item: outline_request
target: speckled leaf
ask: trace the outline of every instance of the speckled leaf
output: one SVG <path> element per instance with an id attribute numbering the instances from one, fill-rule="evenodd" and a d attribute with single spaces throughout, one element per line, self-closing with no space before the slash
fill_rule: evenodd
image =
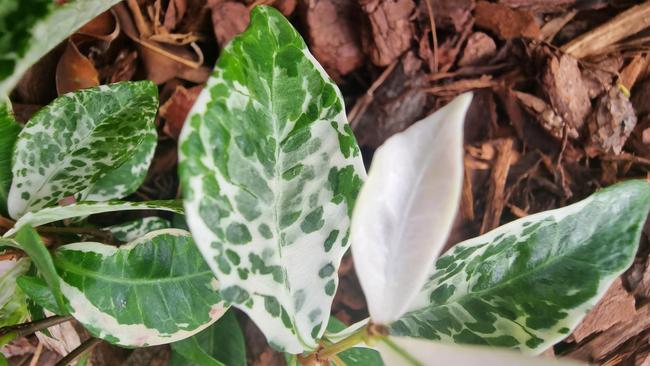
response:
<path id="1" fill-rule="evenodd" d="M 40 58 L 88 21 L 108 9 L 120 0 L 69 0 L 63 1 L 41 0 L 3 0 L 0 4 L 0 98 L 9 94 L 24 72 Z"/>
<path id="2" fill-rule="evenodd" d="M 25 126 L 18 136 L 12 168 L 13 178 L 9 194 L 8 209 L 12 218 L 18 218 L 25 214 L 56 203 L 62 198 L 82 193 L 92 184 L 112 170 L 114 166 L 119 166 L 132 156 L 148 133 L 148 128 L 155 117 L 158 104 L 157 87 L 150 81 L 138 82 L 126 82 L 86 89 L 63 95 L 35 114 Z"/>
<path id="3" fill-rule="evenodd" d="M 171 223 L 168 220 L 153 216 L 154 217 L 146 217 L 123 223 L 107 227 L 105 229 L 112 233 L 115 239 L 124 242 L 132 241 L 152 231 L 163 229 L 171 227 Z"/>
<path id="4" fill-rule="evenodd" d="M 252 11 L 250 27 L 222 51 L 213 74 L 188 117 L 180 141 L 180 171 L 188 224 L 204 256 L 221 282 L 223 298 L 246 312 L 257 324 L 274 347 L 292 353 L 315 348 L 325 328 L 338 280 L 337 271 L 341 257 L 348 247 L 349 215 L 365 175 L 359 150 L 347 121 L 340 92 L 309 52 L 299 35 L 279 12 L 269 7 L 257 7 Z"/>
<path id="5" fill-rule="evenodd" d="M 7 105 L 0 100 L 0 214 L 7 214 L 7 201 L 12 178 L 11 165 L 15 143 L 21 128 L 19 124 L 15 120 L 11 114 Z"/>
<path id="6" fill-rule="evenodd" d="M 486 347 L 450 345 L 442 344 L 426 340 L 406 337 L 389 337 L 377 343 L 377 347 L 386 365 L 415 366 L 454 365 L 509 366 L 578 366 L 582 363 L 566 360 L 560 360 L 549 357 L 528 357 L 511 351 L 490 349 Z"/>
<path id="7" fill-rule="evenodd" d="M 32 262 L 36 267 L 38 271 L 43 277 L 54 296 L 56 302 L 60 308 L 65 308 L 63 295 L 60 289 L 60 284 L 59 277 L 50 254 L 37 232 L 30 226 L 22 226 L 17 232 L 15 238 L 20 248 L 28 255 Z"/>
<path id="8" fill-rule="evenodd" d="M 456 98 L 450 103 L 430 116 L 388 139 L 375 153 L 367 181 L 360 192 L 353 216 L 351 232 L 352 250 L 356 272 L 368 303 L 369 312 L 373 323 L 389 324 L 403 315 L 424 284 L 434 262 L 446 241 L 458 208 L 463 175 L 463 122 L 472 97 L 469 92 Z"/>
<path id="9" fill-rule="evenodd" d="M 132 202 L 122 201 L 90 202 L 82 202 L 64 206 L 58 206 L 45 208 L 33 213 L 29 212 L 16 221 L 13 228 L 4 234 L 5 238 L 12 236 L 23 226 L 28 225 L 35 227 L 62 220 L 75 217 L 81 217 L 89 215 L 110 212 L 130 210 L 158 210 L 169 211 L 181 214 L 183 210 L 181 202 L 174 200 L 162 201 Z"/>
<path id="10" fill-rule="evenodd" d="M 173 353 L 170 366 L 246 366 L 246 349 L 244 340 L 244 336 L 234 313 L 230 311 L 223 316 L 213 325 L 194 336 L 171 344 Z"/>
<path id="11" fill-rule="evenodd" d="M 26 257 L 16 261 L 10 260 L 0 261 L 0 327 L 17 324 L 25 320 L 28 314 L 26 299 L 22 291 L 16 284 L 17 278 L 29 270 L 29 261 Z"/>
<path id="12" fill-rule="evenodd" d="M 119 345 L 133 347 L 170 343 L 192 336 L 209 326 L 226 311 L 217 289 L 217 281 L 199 253 L 189 233 L 179 229 L 166 229 L 150 233 L 120 248 L 98 243 L 76 243 L 59 247 L 54 255 L 54 262 L 61 278 L 61 288 L 67 300 L 69 312 L 95 336 Z"/>
<path id="13" fill-rule="evenodd" d="M 121 199 L 135 192 L 145 180 L 147 173 L 155 152 L 158 137 L 155 125 L 150 122 L 145 128 L 145 135 L 141 142 L 135 150 L 132 156 L 121 165 L 115 169 L 111 170 L 92 185 L 83 196 L 83 200 L 92 201 L 104 201 L 114 199 Z"/>
<path id="14" fill-rule="evenodd" d="M 636 253 L 640 236 L 650 205 L 650 184 L 643 181 L 627 181 L 600 191 L 582 201 L 564 208 L 532 215 L 505 225 L 479 237 L 460 243 L 437 261 L 434 273 L 412 306 L 413 310 L 393 325 L 393 333 L 459 343 L 481 344 L 518 348 L 527 353 L 538 354 L 567 336 L 577 325 L 587 312 L 602 296 L 615 278 L 629 267 Z"/>

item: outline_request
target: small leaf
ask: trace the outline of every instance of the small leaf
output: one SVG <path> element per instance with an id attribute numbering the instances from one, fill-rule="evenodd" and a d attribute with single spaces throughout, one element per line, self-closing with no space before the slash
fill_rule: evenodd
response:
<path id="1" fill-rule="evenodd" d="M 383 366 L 384 364 L 379 353 L 373 349 L 365 347 L 352 347 L 338 354 L 338 357 L 348 366 Z M 355 332 L 363 326 L 367 324 L 367 321 L 358 322 L 348 327 L 335 317 L 331 316 L 328 325 L 326 335 L 330 333 L 335 335 L 335 337 L 345 334 L 351 334 Z M 344 337 L 339 338 L 341 339 L 329 339 L 331 342 L 336 342 L 343 339 Z M 331 366 L 336 366 L 333 362 Z"/>
<path id="2" fill-rule="evenodd" d="M 171 366 L 219 366 L 223 365 L 232 366 L 246 366 L 246 354 L 245 349 L 244 336 L 234 313 L 230 310 L 214 324 L 208 328 L 192 337 L 171 344 L 173 352 Z"/>
<path id="3" fill-rule="evenodd" d="M 650 184 L 643 181 L 627 181 L 600 191 L 582 201 L 566 207 L 529 216 L 500 227 L 482 236 L 460 243 L 437 261 L 434 272 L 407 314 L 392 326 L 392 333 L 458 343 L 465 343 L 518 348 L 527 353 L 539 354 L 567 336 L 604 294 L 614 279 L 629 267 L 637 251 L 640 235 L 650 207 Z"/>
<path id="4" fill-rule="evenodd" d="M 309 52 L 304 42 L 286 19 L 275 8 L 259 6 L 253 9 L 249 28 L 222 51 L 212 76 L 189 115 L 180 140 L 180 173 L 188 223 L 202 253 L 221 282 L 223 298 L 246 312 L 262 330 L 273 347 L 293 354 L 318 347 L 317 339 L 323 334 L 338 281 L 337 270 L 348 245 L 349 216 L 365 174 L 358 146 L 347 122 L 341 93 Z"/>
<path id="5" fill-rule="evenodd" d="M 15 143 L 21 127 L 15 120 L 11 114 L 6 103 L 3 103 L 0 99 L 0 214 L 4 215 L 7 214 L 7 201 L 12 179 L 11 164 Z"/>
<path id="6" fill-rule="evenodd" d="M 23 274 L 29 269 L 29 261 L 26 257 L 16 261 L 8 260 L 0 262 L 0 327 L 14 325 L 20 323 L 26 319 L 28 314 L 26 299 L 21 289 L 16 286 L 16 279 Z"/>
<path id="7" fill-rule="evenodd" d="M 171 227 L 171 224 L 168 220 L 153 216 L 138 219 L 124 223 L 111 226 L 104 228 L 107 230 L 119 241 L 126 242 L 134 240 L 152 231 L 169 228 Z"/>
<path id="8" fill-rule="evenodd" d="M 25 294 L 37 305 L 49 311 L 58 315 L 67 315 L 67 311 L 59 307 L 52 291 L 44 280 L 38 277 L 25 275 L 22 275 L 16 279 L 18 285 Z"/>
<path id="9" fill-rule="evenodd" d="M 12 168 L 13 177 L 8 202 L 9 214 L 16 219 L 25 214 L 56 203 L 63 198 L 81 193 L 111 170 L 113 166 L 119 166 L 134 154 L 147 133 L 147 127 L 153 123 L 158 105 L 157 86 L 149 81 L 139 82 L 125 82 L 81 90 L 61 96 L 35 114 L 19 133 Z"/>
<path id="10" fill-rule="evenodd" d="M 68 0 L 64 2 L 47 0 L 35 0 L 31 1 L 17 0 L 3 0 L 0 10 L 0 99 L 4 96 L 8 95 L 25 71 L 43 56 L 88 21 L 107 10 L 120 0 Z"/>
<path id="11" fill-rule="evenodd" d="M 54 261 L 61 277 L 61 288 L 67 300 L 69 312 L 95 336 L 115 344 L 128 347 L 140 347 L 174 342 L 194 335 L 206 328 L 220 317 L 225 311 L 213 274 L 199 253 L 189 233 L 175 228 L 152 232 L 120 248 L 98 243 L 78 243 L 62 246 L 55 252 Z"/>
<path id="12" fill-rule="evenodd" d="M 117 201 L 95 202 L 82 202 L 64 206 L 58 206 L 45 208 L 33 213 L 28 213 L 16 221 L 13 228 L 4 234 L 5 238 L 12 236 L 23 226 L 28 225 L 35 227 L 58 221 L 75 217 L 81 217 L 94 214 L 130 210 L 158 210 L 169 211 L 181 214 L 184 212 L 180 201 L 170 200 L 166 201 L 157 201 L 137 202 Z"/>
<path id="13" fill-rule="evenodd" d="M 389 138 L 375 153 L 367 181 L 361 190 L 352 220 L 351 238 L 355 268 L 367 300 L 371 319 L 374 323 L 389 324 L 398 319 L 404 313 L 423 285 L 436 257 L 442 249 L 450 230 L 457 210 L 462 183 L 463 161 L 463 121 L 472 97 L 469 93 L 458 97 L 445 107 L 404 131 Z"/>
<path id="14" fill-rule="evenodd" d="M 30 226 L 23 226 L 16 234 L 15 240 L 19 243 L 20 247 L 29 257 L 45 280 L 48 286 L 52 291 L 56 302 L 60 309 L 65 309 L 65 303 L 60 287 L 59 277 L 49 252 L 37 232 Z"/>
<path id="15" fill-rule="evenodd" d="M 376 346 L 385 364 L 390 365 L 416 366 L 435 365 L 470 365 L 493 366 L 513 365 L 522 366 L 576 366 L 582 364 L 574 361 L 564 360 L 558 360 L 548 357 L 528 357 L 512 351 L 490 349 L 486 347 L 470 346 L 447 345 L 420 339 L 405 337 L 389 337 L 379 342 Z"/>
<path id="16" fill-rule="evenodd" d="M 156 149 L 158 136 L 154 123 L 149 123 L 145 128 L 146 132 L 141 142 L 135 150 L 132 156 L 121 165 L 110 171 L 93 184 L 83 196 L 83 201 L 104 201 L 114 199 L 121 199 L 133 193 L 141 186 L 145 179 Z"/>

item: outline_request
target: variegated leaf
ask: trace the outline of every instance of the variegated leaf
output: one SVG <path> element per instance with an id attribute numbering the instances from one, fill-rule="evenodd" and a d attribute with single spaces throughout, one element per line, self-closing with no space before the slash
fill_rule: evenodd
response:
<path id="1" fill-rule="evenodd" d="M 0 4 L 0 98 L 9 94 L 24 72 L 40 58 L 88 21 L 108 9 L 120 0 L 71 0 L 63 1 L 41 0 L 3 0 Z"/>
<path id="2" fill-rule="evenodd" d="M 132 210 L 158 210 L 169 211 L 181 214 L 184 212 L 180 201 L 169 200 L 167 201 L 156 201 L 138 202 L 116 201 L 94 202 L 82 202 L 64 206 L 58 206 L 45 208 L 33 213 L 29 212 L 16 221 L 13 228 L 4 234 L 5 238 L 11 237 L 21 228 L 26 225 L 30 225 L 36 227 L 50 223 L 66 219 L 108 212 Z"/>
<path id="3" fill-rule="evenodd" d="M 25 273 L 29 268 L 29 261 L 26 257 L 18 260 L 10 260 L 0 261 L 0 327 L 8 326 L 20 323 L 26 319 L 28 314 L 26 300 L 25 296 L 22 291 L 17 285 L 16 281 L 18 277 Z"/>
<path id="4" fill-rule="evenodd" d="M 18 285 L 27 296 L 38 306 L 48 311 L 58 315 L 67 315 L 66 310 L 60 307 L 57 303 L 54 294 L 45 281 L 38 277 L 26 275 L 19 276 L 16 281 Z"/>
<path id="5" fill-rule="evenodd" d="M 61 288 L 67 300 L 69 312 L 95 336 L 115 344 L 130 347 L 140 347 L 174 342 L 191 336 L 206 328 L 220 317 L 226 310 L 217 289 L 217 281 L 198 251 L 189 233 L 179 229 L 166 229 L 150 233 L 120 248 L 98 243 L 78 243 L 62 246 L 54 253 L 54 262 L 61 278 Z"/>
<path id="6" fill-rule="evenodd" d="M 0 99 L 0 214 L 7 215 L 7 201 L 12 178 L 11 165 L 15 143 L 21 128 L 10 113 L 8 105 Z"/>
<path id="7" fill-rule="evenodd" d="M 119 241 L 126 242 L 134 240 L 152 231 L 169 228 L 173 225 L 168 220 L 153 216 L 154 217 L 146 217 L 123 223 L 110 226 L 104 229 L 107 230 Z"/>
<path id="8" fill-rule="evenodd" d="M 490 349 L 486 347 L 472 346 L 447 345 L 420 339 L 405 337 L 388 337 L 377 343 L 376 347 L 379 351 L 385 364 L 389 365 L 412 366 L 463 365 L 500 366 L 510 365 L 515 366 L 578 366 L 582 363 L 566 360 L 560 360 L 549 357 L 538 358 L 524 356 L 511 351 Z"/>
<path id="9" fill-rule="evenodd" d="M 93 184 L 83 196 L 83 201 L 104 201 L 114 199 L 121 199 L 135 192 L 145 180 L 150 165 L 156 149 L 158 136 L 154 123 L 149 123 L 145 128 L 145 135 L 131 157 L 118 167 L 110 171 Z"/>
<path id="10" fill-rule="evenodd" d="M 13 178 L 9 195 L 8 206 L 9 214 L 14 218 L 19 218 L 27 212 L 31 212 L 55 203 L 63 198 L 83 192 L 92 184 L 109 172 L 115 166 L 119 166 L 132 156 L 148 132 L 148 128 L 155 117 L 158 104 L 156 85 L 148 81 L 140 82 L 126 82 L 86 89 L 63 95 L 35 114 L 19 134 L 12 166 Z"/>
<path id="11" fill-rule="evenodd" d="M 384 366 L 384 364 L 381 357 L 377 351 L 368 347 L 352 347 L 342 352 L 338 353 L 338 357 L 343 361 L 346 366 Z M 367 321 L 356 323 L 348 327 L 336 318 L 332 316 L 329 321 L 326 336 L 328 333 L 341 336 L 346 333 L 350 334 L 360 329 L 360 324 L 366 325 Z M 343 339 L 334 340 L 336 336 L 327 340 L 333 343 Z M 336 363 L 330 362 L 330 366 L 338 366 Z"/>
<path id="12" fill-rule="evenodd" d="M 463 170 L 463 122 L 472 97 L 469 92 L 456 98 L 450 103 L 430 116 L 388 139 L 375 153 L 367 181 L 360 193 L 354 212 L 351 231 L 352 249 L 356 272 L 368 303 L 369 312 L 373 323 L 389 324 L 401 317 L 424 284 L 432 266 L 448 237 L 459 204 Z"/>
<path id="13" fill-rule="evenodd" d="M 250 315 L 273 346 L 291 353 L 297 353 L 317 347 L 316 340 L 323 334 L 338 281 L 337 272 L 341 257 L 348 247 L 349 215 L 365 175 L 359 150 L 347 121 L 340 92 L 309 52 L 304 42 L 286 19 L 273 8 L 259 6 L 252 11 L 249 28 L 222 51 L 213 74 L 188 117 L 180 141 L 180 171 L 188 224 L 204 256 L 221 282 L 223 297 Z"/>
<path id="14" fill-rule="evenodd" d="M 566 207 L 529 216 L 500 227 L 482 236 L 460 243 L 437 261 L 433 274 L 408 313 L 392 327 L 393 333 L 458 343 L 479 344 L 517 348 L 529 353 L 538 354 L 567 336 L 596 302 L 601 298 L 614 279 L 629 267 L 637 251 L 639 239 L 650 205 L 650 184 L 643 181 L 627 181 L 600 191 L 582 201 Z"/>

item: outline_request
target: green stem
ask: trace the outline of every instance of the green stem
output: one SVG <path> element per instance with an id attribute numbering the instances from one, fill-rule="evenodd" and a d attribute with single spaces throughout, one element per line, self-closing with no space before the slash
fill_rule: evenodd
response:
<path id="1" fill-rule="evenodd" d="M 340 341 L 327 346 L 317 352 L 320 359 L 326 359 L 355 346 L 360 343 L 365 343 L 370 337 L 368 333 L 368 326 L 366 325 L 348 337 Z"/>
<path id="2" fill-rule="evenodd" d="M 389 339 L 389 338 L 385 336 L 380 338 L 380 341 L 384 342 L 386 345 L 392 349 L 398 354 L 406 361 L 407 361 L 409 366 L 425 366 L 405 350 Z"/>

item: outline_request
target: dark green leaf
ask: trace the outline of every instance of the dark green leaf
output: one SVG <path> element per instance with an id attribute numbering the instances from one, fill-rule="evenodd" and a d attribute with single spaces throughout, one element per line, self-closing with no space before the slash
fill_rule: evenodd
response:
<path id="1" fill-rule="evenodd" d="M 7 104 L 0 100 L 0 214 L 7 215 L 7 201 L 12 179 L 11 164 L 15 143 L 21 128 L 10 113 Z"/>
<path id="2" fill-rule="evenodd" d="M 17 282 L 18 285 L 27 296 L 39 306 L 48 310 L 49 311 L 58 315 L 67 315 L 67 312 L 59 307 L 52 291 L 44 280 L 38 277 L 32 276 L 25 275 L 18 277 Z"/>

